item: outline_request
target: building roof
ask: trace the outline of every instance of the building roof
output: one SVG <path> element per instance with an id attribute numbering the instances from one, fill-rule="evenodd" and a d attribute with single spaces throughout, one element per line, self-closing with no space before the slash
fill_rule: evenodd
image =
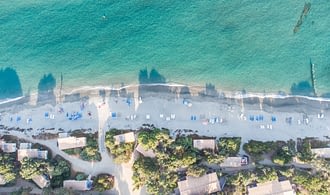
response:
<path id="1" fill-rule="evenodd" d="M 242 157 L 227 157 L 220 165 L 220 167 L 238 167 L 242 166 Z"/>
<path id="2" fill-rule="evenodd" d="M 0 174 L 0 185 L 5 185 L 6 183 L 4 176 Z"/>
<path id="3" fill-rule="evenodd" d="M 210 149 L 214 150 L 215 148 L 216 142 L 215 144 L 215 139 L 194 139 L 193 142 L 193 147 L 199 149 L 199 150 L 206 149 Z"/>
<path id="4" fill-rule="evenodd" d="M 280 181 L 275 181 L 267 182 L 262 184 L 258 184 L 257 187 L 248 188 L 248 194 L 253 195 L 295 195 L 295 191 L 293 189 L 291 184 L 289 180 L 285 180 L 285 181 L 278 182 Z"/>
<path id="5" fill-rule="evenodd" d="M 219 181 L 216 173 L 210 173 L 198 178 L 190 177 L 188 176 L 186 180 L 180 181 L 178 182 L 178 186 L 180 193 L 180 195 L 191 195 L 204 194 L 208 194 L 220 191 L 221 190 Z"/>
<path id="6" fill-rule="evenodd" d="M 76 190 L 83 191 L 90 190 L 92 186 L 92 181 L 90 180 L 84 180 L 80 181 L 76 180 L 64 180 L 63 183 L 63 187 L 66 188 Z"/>
<path id="7" fill-rule="evenodd" d="M 32 143 L 20 143 L 20 144 L 19 148 L 22 149 L 30 149 L 32 147 Z"/>
<path id="8" fill-rule="evenodd" d="M 37 175 L 33 177 L 32 176 L 32 180 L 41 188 L 47 187 L 50 183 L 50 180 L 48 179 L 43 175 Z"/>
<path id="9" fill-rule="evenodd" d="M 86 146 L 86 137 L 79 137 L 81 138 L 73 137 L 65 137 L 63 138 L 58 138 L 58 141 L 57 141 L 59 149 L 62 150 L 66 149 L 77 148 Z"/>
<path id="10" fill-rule="evenodd" d="M 135 137 L 134 132 L 131 132 L 127 133 L 121 134 L 114 136 L 115 141 L 115 145 L 117 145 L 121 143 L 130 143 L 135 141 Z"/>
<path id="11" fill-rule="evenodd" d="M 145 157 L 148 157 L 153 158 L 157 155 L 152 151 L 154 150 L 148 149 L 150 150 L 145 150 L 141 144 L 138 144 L 137 148 L 136 146 L 136 151 L 138 151 L 140 153 Z"/>
<path id="12" fill-rule="evenodd" d="M 311 149 L 312 153 L 319 157 L 324 158 L 330 158 L 330 148 L 313 148 L 315 149 Z"/>
<path id="13" fill-rule="evenodd" d="M 20 161 L 24 159 L 24 157 L 30 158 L 34 158 L 47 159 L 48 151 L 46 150 L 41 150 L 43 151 L 36 149 L 18 149 L 17 152 L 17 160 Z"/>
<path id="14" fill-rule="evenodd" d="M 0 140 L 0 148 L 1 148 L 3 152 L 10 153 L 16 152 L 17 149 L 16 144 L 17 143 L 7 143 L 3 140 Z"/>

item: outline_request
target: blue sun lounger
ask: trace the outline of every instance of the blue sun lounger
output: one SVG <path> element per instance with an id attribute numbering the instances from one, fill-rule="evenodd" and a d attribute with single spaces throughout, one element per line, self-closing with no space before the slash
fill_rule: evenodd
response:
<path id="1" fill-rule="evenodd" d="M 272 122 L 276 122 L 276 117 L 274 116 L 271 117 Z"/>

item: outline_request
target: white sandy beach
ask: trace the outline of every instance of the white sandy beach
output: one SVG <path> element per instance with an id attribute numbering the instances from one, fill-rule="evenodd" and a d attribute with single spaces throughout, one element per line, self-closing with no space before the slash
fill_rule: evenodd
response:
<path id="1" fill-rule="evenodd" d="M 172 95 L 148 93 L 140 93 L 137 88 L 127 89 L 127 94 L 134 94 L 134 97 L 111 97 L 108 89 L 104 97 L 98 96 L 96 92 L 90 93 L 88 99 L 72 102 L 61 103 L 54 106 L 48 104 L 44 105 L 32 105 L 31 101 L 25 105 L 7 107 L 0 110 L 1 116 L 0 125 L 10 128 L 33 129 L 24 133 L 12 130 L 7 133 L 45 145 L 52 149 L 53 154 L 59 154 L 71 162 L 74 170 L 81 171 L 94 175 L 104 172 L 110 173 L 116 177 L 115 188 L 111 193 L 116 194 L 144 194 L 144 192 L 133 191 L 131 178 L 132 174 L 131 163 L 120 165 L 115 165 L 104 148 L 104 134 L 109 128 L 132 129 L 137 129 L 144 124 L 153 124 L 157 127 L 163 127 L 171 130 L 172 135 L 176 134 L 178 129 L 190 129 L 200 135 L 219 137 L 226 136 L 241 136 L 243 143 L 251 139 L 264 141 L 273 140 L 286 140 L 307 137 L 317 137 L 324 140 L 324 136 L 330 136 L 329 102 L 320 103 L 320 107 L 314 105 L 310 110 L 308 105 L 290 105 L 277 108 L 268 105 L 258 104 L 246 104 L 242 99 L 226 100 L 227 101 L 193 96 L 185 100 L 181 95 Z M 89 129 L 93 132 L 99 131 L 100 151 L 102 155 L 102 162 L 89 163 L 70 156 L 59 150 L 56 146 L 56 140 L 45 141 L 41 140 L 34 140 L 30 137 L 43 132 L 58 133 L 60 128 L 65 132 L 78 129 Z M 69 120 L 67 116 L 76 112 L 82 113 L 82 117 L 76 120 Z M 8 130 L 1 130 L 2 134 Z M 86 96 L 85 92 L 80 97 Z M 44 117 L 47 112 L 49 117 Z"/>

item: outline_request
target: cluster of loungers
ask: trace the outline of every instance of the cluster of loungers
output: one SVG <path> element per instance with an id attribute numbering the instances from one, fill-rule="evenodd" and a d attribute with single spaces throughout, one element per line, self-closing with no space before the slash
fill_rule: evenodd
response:
<path id="1" fill-rule="evenodd" d="M 250 116 L 249 117 L 250 121 L 263 121 L 264 119 L 263 115 L 255 115 L 257 116 L 252 115 Z M 272 116 L 271 119 L 272 122 L 276 122 L 277 118 L 274 116 Z"/>

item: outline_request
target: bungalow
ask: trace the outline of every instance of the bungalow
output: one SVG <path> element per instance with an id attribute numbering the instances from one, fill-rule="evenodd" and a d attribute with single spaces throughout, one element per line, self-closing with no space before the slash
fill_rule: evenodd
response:
<path id="1" fill-rule="evenodd" d="M 216 144 L 215 139 L 194 139 L 193 142 L 193 147 L 199 149 L 199 150 L 208 149 L 214 150 L 216 146 Z"/>
<path id="2" fill-rule="evenodd" d="M 312 153 L 316 155 L 317 157 L 324 158 L 330 158 L 330 148 L 313 148 L 315 149 L 311 149 Z"/>
<path id="3" fill-rule="evenodd" d="M 48 153 L 48 151 L 47 150 L 31 149 L 18 149 L 17 152 L 17 160 L 20 161 L 24 159 L 25 157 L 30 158 L 36 158 L 43 159 L 47 159 Z"/>
<path id="4" fill-rule="evenodd" d="M 220 165 L 220 167 L 227 167 L 229 168 L 240 167 L 244 165 L 247 165 L 248 163 L 248 161 L 246 157 L 227 157 Z"/>
<path id="5" fill-rule="evenodd" d="M 79 137 L 81 138 L 74 137 L 70 136 L 72 137 L 68 137 L 58 138 L 57 143 L 60 150 L 75 148 L 83 147 L 86 146 L 86 137 Z"/>
<path id="6" fill-rule="evenodd" d="M 0 147 L 3 152 L 7 153 L 11 153 L 16 152 L 17 148 L 16 147 L 16 143 L 7 143 L 3 140 L 0 140 Z"/>
<path id="7" fill-rule="evenodd" d="M 145 150 L 141 144 L 138 144 L 137 148 L 136 146 L 136 151 L 137 151 L 145 157 L 147 157 L 154 158 L 156 155 L 153 151 L 149 149 L 150 150 Z"/>
<path id="8" fill-rule="evenodd" d="M 248 194 L 251 195 L 294 195 L 296 194 L 289 180 L 284 180 L 286 181 L 275 181 L 267 182 L 262 184 L 258 184 L 256 187 L 248 188 Z"/>
<path id="9" fill-rule="evenodd" d="M 120 134 L 113 137 L 115 140 L 115 145 L 118 145 L 122 143 L 128 143 L 135 142 L 135 137 L 134 132 L 130 132 L 128 133 Z"/>
<path id="10" fill-rule="evenodd" d="M 216 173 L 210 173 L 198 178 L 190 177 L 188 176 L 186 180 L 180 181 L 178 182 L 178 186 L 180 194 L 181 195 L 186 195 L 205 194 L 209 194 L 221 191 L 220 183 L 218 177 Z"/>
<path id="11" fill-rule="evenodd" d="M 92 180 L 84 180 L 80 181 L 76 180 L 64 180 L 63 183 L 63 187 L 69 189 L 81 191 L 86 191 L 91 189 L 92 187 Z"/>
<path id="12" fill-rule="evenodd" d="M 44 175 L 37 175 L 33 177 L 32 178 L 32 179 L 36 184 L 40 189 L 41 187 L 41 189 L 49 186 L 50 182 L 50 180 Z"/>
<path id="13" fill-rule="evenodd" d="M 20 143 L 20 144 L 19 148 L 22 149 L 31 149 L 32 145 L 32 143 Z"/>

